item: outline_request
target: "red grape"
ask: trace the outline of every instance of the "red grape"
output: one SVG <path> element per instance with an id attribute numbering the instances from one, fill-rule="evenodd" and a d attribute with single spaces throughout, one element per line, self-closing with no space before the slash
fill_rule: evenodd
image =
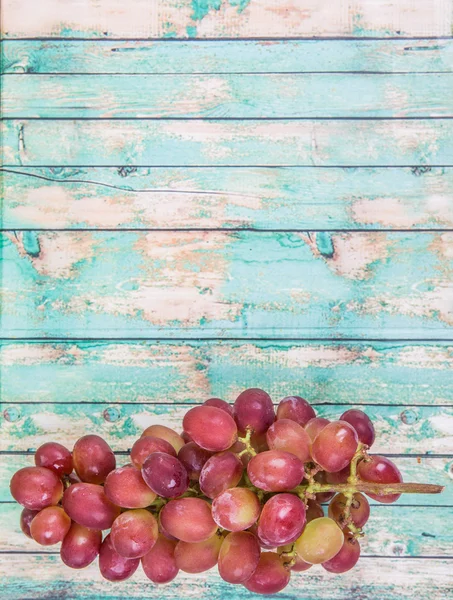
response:
<path id="1" fill-rule="evenodd" d="M 48 442 L 39 447 L 36 452 L 34 458 L 36 466 L 47 468 L 55 472 L 58 476 L 69 475 L 73 469 L 73 462 L 71 452 L 64 446 L 55 442 Z"/>
<path id="2" fill-rule="evenodd" d="M 317 502 L 313 500 L 308 500 L 308 502 L 306 508 L 306 521 L 308 522 L 315 519 L 316 518 L 322 517 L 324 516 L 324 512 L 322 506 Z"/>
<path id="3" fill-rule="evenodd" d="M 307 570 L 313 566 L 313 565 L 304 561 L 296 554 L 295 558 L 294 556 L 295 563 L 290 567 L 291 571 L 298 572 L 302 572 Z M 282 556 L 284 564 L 292 562 L 292 558 L 287 557 L 281 555 L 283 554 L 292 552 L 293 547 L 292 543 L 278 548 L 277 549 L 278 554 Z"/>
<path id="4" fill-rule="evenodd" d="M 313 442 L 316 437 L 324 427 L 328 425 L 330 422 L 328 419 L 320 417 L 316 417 L 309 420 L 306 424 L 304 428 L 308 434 L 312 442 Z"/>
<path id="5" fill-rule="evenodd" d="M 105 494 L 102 486 L 88 483 L 80 483 L 72 485 L 66 489 L 63 498 L 63 508 L 73 521 L 91 529 L 98 529 L 100 530 L 109 529 L 120 512 L 120 508 L 112 503 Z"/>
<path id="6" fill-rule="evenodd" d="M 363 527 L 368 520 L 370 513 L 370 506 L 365 496 L 360 493 L 354 493 L 352 503 L 350 509 L 350 515 L 355 526 L 359 528 Z M 344 512 L 346 507 L 347 497 L 343 494 L 337 494 L 330 503 L 328 510 L 328 515 L 338 523 L 343 529 L 347 524 L 344 518 Z"/>
<path id="7" fill-rule="evenodd" d="M 20 522 L 20 526 L 22 531 L 27 537 L 32 538 L 30 530 L 30 526 L 33 519 L 39 512 L 38 510 L 32 510 L 25 508 L 21 511 Z"/>
<path id="8" fill-rule="evenodd" d="M 261 594 L 276 594 L 285 588 L 289 582 L 290 578 L 290 570 L 286 569 L 282 559 L 276 552 L 262 552 L 260 558 L 258 565 L 252 576 L 248 580 L 244 582 L 244 585 L 249 591 Z"/>
<path id="9" fill-rule="evenodd" d="M 328 517 L 322 517 L 311 521 L 306 526 L 301 535 L 295 543 L 295 549 L 299 557 L 304 561 L 311 564 L 319 564 L 331 559 L 340 551 L 344 541 L 343 532 L 336 522 Z"/>
<path id="10" fill-rule="evenodd" d="M 45 546 L 55 544 L 62 541 L 70 529 L 71 523 L 71 519 L 60 506 L 51 506 L 45 508 L 38 513 L 32 521 L 30 527 L 30 532 L 33 539 L 38 543 Z"/>
<path id="11" fill-rule="evenodd" d="M 211 568 L 216 565 L 223 539 L 223 536 L 216 533 L 203 542 L 191 543 L 180 541 L 177 544 L 175 550 L 175 558 L 177 567 L 181 570 L 188 573 L 201 573 Z"/>
<path id="12" fill-rule="evenodd" d="M 203 405 L 209 406 L 213 406 L 223 410 L 228 413 L 232 418 L 233 416 L 233 406 L 223 400 L 218 398 L 210 398 L 203 403 Z"/>
<path id="13" fill-rule="evenodd" d="M 195 442 L 187 442 L 181 449 L 178 454 L 178 458 L 186 469 L 190 479 L 198 481 L 202 469 L 207 460 L 211 457 L 212 453 L 199 447 Z"/>
<path id="14" fill-rule="evenodd" d="M 117 517 L 112 526 L 110 534 L 112 544 L 117 553 L 126 558 L 140 558 L 149 552 L 157 541 L 158 535 L 158 525 L 154 516 L 148 511 L 144 509 L 127 510 Z"/>
<path id="15" fill-rule="evenodd" d="M 174 579 L 177 575 L 179 570 L 176 564 L 175 555 L 176 542 L 168 539 L 164 535 L 160 535 L 152 549 L 146 555 L 141 558 L 142 566 L 146 576 L 154 583 L 159 584 L 163 584 L 168 583 Z"/>
<path id="16" fill-rule="evenodd" d="M 104 483 L 107 476 L 116 466 L 116 460 L 113 452 L 108 444 L 100 437 L 96 435 L 86 435 L 81 438 L 75 443 L 73 451 L 73 457 L 74 467 L 77 474 L 83 482 L 94 484 L 100 484 Z"/>
<path id="17" fill-rule="evenodd" d="M 321 503 L 328 502 L 335 494 L 335 492 L 321 492 L 316 494 L 316 502 Z M 314 478 L 316 482 L 323 484 L 327 483 L 327 473 L 324 471 L 320 471 L 315 474 Z"/>
<path id="18" fill-rule="evenodd" d="M 216 407 L 203 405 L 195 407 L 188 411 L 184 417 L 183 422 L 183 428 L 192 438 L 195 443 L 206 450 L 217 452 L 225 450 L 231 447 L 237 441 L 237 428 L 234 419 L 225 411 Z"/>
<path id="19" fill-rule="evenodd" d="M 272 450 L 281 450 L 295 454 L 303 464 L 310 459 L 310 447 L 311 441 L 309 436 L 305 430 L 297 423 L 289 419 L 279 419 L 268 430 L 266 436 L 268 447 Z"/>
<path id="20" fill-rule="evenodd" d="M 298 396 L 289 396 L 281 400 L 277 409 L 277 420 L 284 419 L 289 419 L 296 422 L 303 427 L 311 419 L 316 418 L 316 413 L 309 403 L 304 399 Z"/>
<path id="21" fill-rule="evenodd" d="M 229 583 L 236 584 L 242 583 L 251 577 L 258 565 L 260 557 L 260 547 L 256 538 L 252 533 L 244 531 L 229 533 L 224 539 L 221 546 L 218 561 L 218 567 L 220 576 Z"/>
<path id="22" fill-rule="evenodd" d="M 160 496 L 166 498 L 173 498 L 182 495 L 187 489 L 189 485 L 189 478 L 186 470 L 180 461 L 176 458 L 168 454 L 159 452 L 156 452 L 148 456 L 143 465 L 142 470 L 142 475 L 145 482 L 150 488 L 153 491 Z"/>
<path id="23" fill-rule="evenodd" d="M 256 388 L 252 388 L 244 391 L 238 396 L 234 404 L 234 416 L 239 430 L 243 433 L 250 427 L 254 433 L 259 434 L 265 433 L 275 419 L 274 407 L 270 396 L 263 390 Z"/>
<path id="24" fill-rule="evenodd" d="M 121 556 L 117 553 L 112 544 L 111 535 L 107 535 L 101 546 L 99 554 L 99 566 L 101 574 L 104 578 L 110 581 L 122 581 L 131 577 L 137 569 L 141 559 L 129 559 Z"/>
<path id="25" fill-rule="evenodd" d="M 99 553 L 102 541 L 102 531 L 90 529 L 73 522 L 61 545 L 60 554 L 62 560 L 64 564 L 71 568 L 77 569 L 81 569 L 86 567 L 93 562 Z"/>
<path id="26" fill-rule="evenodd" d="M 23 506 L 31 510 L 40 510 L 48 506 L 55 505 L 60 501 L 64 490 L 62 482 L 56 474 L 52 471 L 43 467 L 24 467 L 16 472 L 13 476 L 10 483 L 10 488 L 11 494 L 16 501 Z"/>
<path id="27" fill-rule="evenodd" d="M 214 520 L 220 527 L 229 531 L 240 531 L 250 528 L 257 520 L 261 511 L 260 503 L 256 494 L 252 491 L 246 488 L 237 487 L 226 490 L 214 499 L 212 505 L 212 516 Z"/>
<path id="28" fill-rule="evenodd" d="M 240 459 L 235 454 L 226 451 L 212 456 L 205 464 L 200 474 L 199 480 L 200 488 L 203 494 L 210 498 L 214 498 L 227 489 L 235 487 L 241 479 L 243 472 L 243 465 Z"/>
<path id="29" fill-rule="evenodd" d="M 138 439 L 133 445 L 130 454 L 131 461 L 137 469 L 141 469 L 145 461 L 152 453 L 157 452 L 165 453 L 172 456 L 176 457 L 176 452 L 171 444 L 165 440 L 152 436 L 145 436 Z"/>
<path id="30" fill-rule="evenodd" d="M 348 479 L 350 475 L 350 463 L 343 469 L 334 473 L 325 473 L 325 482 L 333 484 L 347 483 Z"/>
<path id="31" fill-rule="evenodd" d="M 287 452 L 276 450 L 266 451 L 253 457 L 248 464 L 247 471 L 250 480 L 254 486 L 266 491 L 275 492 L 291 490 L 300 484 L 304 476 L 304 470 L 303 465 L 299 459 L 293 454 Z"/>
<path id="32" fill-rule="evenodd" d="M 214 534 L 217 528 L 211 513 L 211 506 L 204 499 L 188 497 L 169 501 L 163 508 L 160 514 L 160 519 L 165 530 L 171 535 L 180 540 L 192 543 L 200 542 L 206 540 Z"/>
<path id="33" fill-rule="evenodd" d="M 383 484 L 400 483 L 403 481 L 401 473 L 393 462 L 382 456 L 374 455 L 367 460 L 363 460 L 358 463 L 357 472 L 358 476 L 363 482 L 374 483 L 385 483 Z M 382 503 L 392 503 L 398 500 L 401 494 L 381 495 L 367 493 L 368 496 Z"/>
<path id="34" fill-rule="evenodd" d="M 172 429 L 162 425 L 156 424 L 157 425 L 152 425 L 145 429 L 141 437 L 152 436 L 166 441 L 175 449 L 175 456 L 185 443 L 184 439 Z"/>
<path id="35" fill-rule="evenodd" d="M 370 447 L 371 447 L 375 439 L 375 431 L 373 423 L 367 415 L 361 410 L 352 409 L 345 412 L 341 415 L 340 420 L 348 422 L 356 431 L 360 442 Z"/>
<path id="36" fill-rule="evenodd" d="M 272 497 L 265 503 L 260 516 L 258 528 L 258 536 L 265 544 L 271 547 L 282 546 L 293 542 L 300 536 L 306 521 L 306 511 L 305 506 L 301 499 L 292 494 L 286 493 L 281 493 Z"/>
<path id="37" fill-rule="evenodd" d="M 341 471 L 351 460 L 357 450 L 358 442 L 357 434 L 352 426 L 348 423 L 341 421 L 335 421 L 325 426 L 318 434 L 313 442 L 311 452 L 314 461 L 326 471 L 331 472 Z"/>
<path id="38" fill-rule="evenodd" d="M 322 567 L 328 571 L 334 573 L 345 573 L 354 567 L 358 561 L 360 556 L 360 545 L 358 540 L 353 537 L 347 529 L 344 532 L 344 542 L 339 552 L 331 559 L 322 563 Z"/>
<path id="39" fill-rule="evenodd" d="M 118 506 L 125 508 L 145 508 L 152 504 L 156 498 L 156 493 L 152 491 L 144 481 L 140 471 L 139 471 L 131 465 L 119 468 L 109 473 L 106 479 L 104 487 L 104 491 L 109 500 Z"/>

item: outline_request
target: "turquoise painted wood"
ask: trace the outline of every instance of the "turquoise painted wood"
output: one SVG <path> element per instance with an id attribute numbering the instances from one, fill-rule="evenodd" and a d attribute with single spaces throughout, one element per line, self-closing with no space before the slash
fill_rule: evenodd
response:
<path id="1" fill-rule="evenodd" d="M 393 39 L 297 40 L 281 40 L 272 42 L 243 40 L 225 41 L 218 40 L 204 41 L 130 41 L 52 40 L 4 40 L 3 45 L 3 72 L 28 74 L 73 73 L 143 74 L 150 73 L 274 73 L 340 72 L 447 73 L 453 72 L 453 40 L 447 39 L 397 40 Z"/>
<path id="2" fill-rule="evenodd" d="M 242 166 L 453 166 L 453 119 L 440 119 L 408 120 L 269 120 L 212 120 L 208 121 L 188 120 L 10 120 L 3 122 L 4 166 L 207 166 L 211 165 Z"/>
<path id="3" fill-rule="evenodd" d="M 153 75 L 41 75 L 34 77 L 10 75 L 4 79 L 3 98 L 3 118 L 160 118 L 199 118 L 269 119 L 280 118 L 365 118 L 449 117 L 453 116 L 453 74 L 330 74 L 313 74 Z"/>
<path id="4" fill-rule="evenodd" d="M 2 235 L 4 292 L 2 324 L 5 337 L 34 337 L 141 338 L 145 337 L 316 338 L 452 339 L 452 260 L 453 235 L 445 233 L 339 233 L 201 232 L 80 232 L 10 233 Z"/>
<path id="5" fill-rule="evenodd" d="M 453 223 L 453 169 L 424 167 L 400 168 L 259 168 L 255 167 L 209 168 L 138 168 L 134 167 L 100 168 L 87 167 L 49 168 L 16 167 L 0 172 L 3 182 L 3 227 L 9 229 L 100 229 L 104 228 L 129 229 L 239 228 L 308 230 L 319 229 L 452 229 Z"/>

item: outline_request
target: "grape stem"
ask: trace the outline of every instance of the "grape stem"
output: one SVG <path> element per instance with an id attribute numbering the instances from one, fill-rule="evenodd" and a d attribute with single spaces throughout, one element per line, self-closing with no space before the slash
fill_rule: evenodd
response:
<path id="1" fill-rule="evenodd" d="M 245 437 L 238 437 L 238 441 L 244 444 L 245 446 L 244 450 L 243 450 L 237 454 L 238 458 L 247 453 L 251 455 L 252 457 L 257 455 L 255 454 L 257 454 L 255 450 L 251 444 L 251 437 L 253 433 L 253 429 L 251 427 L 247 427 Z"/>
<path id="2" fill-rule="evenodd" d="M 386 484 L 360 482 L 353 484 L 349 483 L 337 484 L 323 484 L 317 483 L 305 486 L 305 485 L 298 486 L 294 491 L 299 495 L 304 497 L 308 493 L 336 492 L 345 494 L 349 492 L 353 494 L 357 492 L 369 493 L 377 495 L 388 495 L 406 493 L 433 494 L 441 493 L 444 489 L 444 486 L 430 484 L 408 483 Z"/>

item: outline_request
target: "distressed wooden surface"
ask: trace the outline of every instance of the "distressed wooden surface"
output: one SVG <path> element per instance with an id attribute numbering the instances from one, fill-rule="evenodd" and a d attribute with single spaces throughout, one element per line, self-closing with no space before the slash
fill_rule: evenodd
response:
<path id="1" fill-rule="evenodd" d="M 136 0 L 127 4 L 120 0 L 73 0 L 69 3 L 56 0 L 40 0 L 39 5 L 33 0 L 4 0 L 2 29 L 4 37 L 88 37 L 99 38 L 198 37 L 202 38 L 223 37 L 310 37 L 349 36 L 353 37 L 382 36 L 451 36 L 452 16 L 451 0 L 388 0 L 384 3 L 376 0 L 295 0 L 285 3 L 280 0 L 169 0 Z"/>
<path id="2" fill-rule="evenodd" d="M 451 339 L 453 330 L 452 280 L 453 234 L 398 232 L 349 233 L 191 232 L 79 232 L 3 233 L 3 330 L 6 337 L 181 337 L 308 338 L 313 337 Z"/>
<path id="3" fill-rule="evenodd" d="M 5 120 L 2 124 L 4 151 L 4 166 L 206 166 L 211 165 L 252 166 L 453 166 L 453 119 L 437 119 L 345 120 L 208 120 L 82 120 Z"/>
<path id="4" fill-rule="evenodd" d="M 379 168 L 259 168 L 255 167 L 227 168 L 138 168 L 134 167 L 102 168 L 85 167 L 63 168 L 14 167 L 0 172 L 3 182 L 3 227 L 7 229 L 98 229 L 107 228 L 124 229 L 249 228 L 263 229 L 424 229 L 453 228 L 453 169 L 445 167 Z"/>
<path id="5" fill-rule="evenodd" d="M 277 73 L 337 72 L 453 73 L 453 39 L 396 40 L 392 39 L 310 40 L 278 40 L 272 42 L 244 40 L 226 41 L 163 41 L 117 41 L 59 40 L 47 40 L 4 40 L 3 45 L 3 72 L 28 74 L 55 73 L 103 73 L 120 74 L 173 73 Z"/>
<path id="6" fill-rule="evenodd" d="M 4 78 L 3 91 L 3 117 L 23 119 L 34 118 L 189 118 L 193 119 L 220 118 L 248 119 L 339 118 L 365 118 L 449 117 L 453 116 L 453 73 L 433 74 L 319 74 L 291 74 L 139 75 L 41 75 L 33 77 L 10 75 Z"/>
<path id="7" fill-rule="evenodd" d="M 290 342 L 213 340 L 207 341 L 103 342 L 99 341 L 35 342 L 2 342 L 0 346 L 1 393 L 4 409 L 11 403 L 95 403 L 138 402 L 151 404 L 164 401 L 168 403 L 202 402 L 209 397 L 227 398 L 232 402 L 244 388 L 261 386 L 267 390 L 276 403 L 287 394 L 299 393 L 315 404 L 345 405 L 353 401 L 359 405 L 417 406 L 453 406 L 453 344 L 449 342 L 426 343 L 414 342 Z"/>

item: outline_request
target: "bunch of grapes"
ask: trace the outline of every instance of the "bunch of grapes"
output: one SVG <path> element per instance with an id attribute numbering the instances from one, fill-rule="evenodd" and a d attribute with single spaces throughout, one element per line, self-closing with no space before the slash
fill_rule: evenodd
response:
<path id="1" fill-rule="evenodd" d="M 398 468 L 385 457 L 367 454 L 375 439 L 373 423 L 361 410 L 348 410 L 336 422 L 317 416 L 308 402 L 299 396 L 284 397 L 275 412 L 270 396 L 258 388 L 243 391 L 232 405 L 216 397 L 186 412 L 181 435 L 162 425 L 149 426 L 131 448 L 129 463 L 117 468 L 115 455 L 107 443 L 97 435 L 87 435 L 77 440 L 72 451 L 55 442 L 45 443 L 35 454 L 35 467 L 26 467 L 13 474 L 10 487 L 14 499 L 24 507 L 20 521 L 23 533 L 44 546 L 61 543 L 61 560 L 74 570 L 86 567 L 98 557 L 100 573 L 109 581 L 122 581 L 132 576 L 141 562 L 144 573 L 154 584 L 166 584 L 175 578 L 179 570 L 197 574 L 218 565 L 219 574 L 226 582 L 243 585 L 250 591 L 269 595 L 284 589 L 294 572 L 306 571 L 316 564 L 333 573 L 345 573 L 357 563 L 360 555 L 360 538 L 371 509 L 365 495 L 384 503 L 396 502 L 401 491 L 442 491 L 431 486 L 404 485 Z M 321 503 L 330 502 L 326 517 Z"/>

